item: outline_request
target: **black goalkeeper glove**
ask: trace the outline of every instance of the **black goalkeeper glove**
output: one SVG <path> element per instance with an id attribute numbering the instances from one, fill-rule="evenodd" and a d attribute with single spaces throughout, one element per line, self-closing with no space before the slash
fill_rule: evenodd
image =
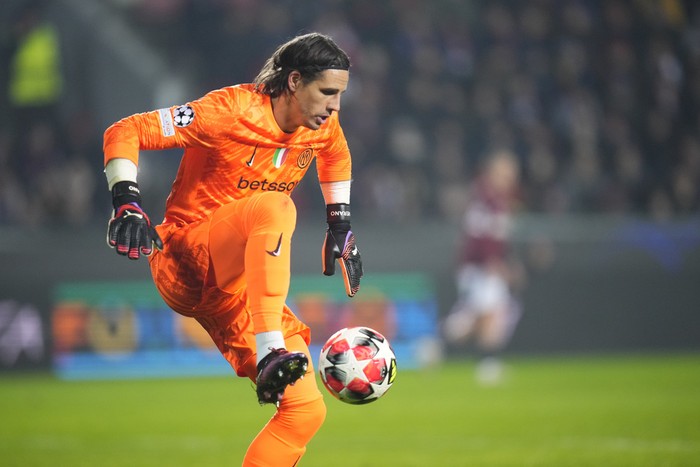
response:
<path id="1" fill-rule="evenodd" d="M 340 266 L 343 276 L 346 292 L 349 297 L 353 297 L 360 288 L 360 280 L 363 275 L 363 269 L 360 254 L 356 246 L 355 237 L 350 228 L 350 206 L 346 204 L 328 204 L 327 209 L 327 219 L 328 225 L 322 250 L 323 268 L 323 274 L 329 276 L 334 275 L 336 259 Z"/>
<path id="2" fill-rule="evenodd" d="M 108 225 L 107 241 L 109 246 L 116 249 L 117 254 L 122 255 L 134 260 L 139 259 L 140 254 L 149 255 L 153 252 L 153 245 L 161 251 L 163 247 L 163 243 L 148 217 L 140 206 L 141 202 L 140 193 L 136 182 L 123 181 L 115 184 L 112 189 L 112 194 L 114 211 Z"/>

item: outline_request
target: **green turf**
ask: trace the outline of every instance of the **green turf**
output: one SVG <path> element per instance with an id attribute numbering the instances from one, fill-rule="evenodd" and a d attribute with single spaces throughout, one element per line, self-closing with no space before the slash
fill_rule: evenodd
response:
<path id="1" fill-rule="evenodd" d="M 429 371 L 400 371 L 394 387 L 383 400 L 364 406 L 347 406 L 327 396 L 328 418 L 300 464 L 306 466 L 557 466 L 700 466 L 700 355 L 659 356 L 509 359 L 509 380 L 499 387 L 488 388 L 477 385 L 472 378 L 473 367 L 467 363 L 451 363 Z M 238 465 L 251 438 L 272 412 L 272 408 L 258 406 L 248 380 L 232 378 L 65 382 L 46 376 L 1 377 L 0 384 L 0 466 L 209 466 Z"/>

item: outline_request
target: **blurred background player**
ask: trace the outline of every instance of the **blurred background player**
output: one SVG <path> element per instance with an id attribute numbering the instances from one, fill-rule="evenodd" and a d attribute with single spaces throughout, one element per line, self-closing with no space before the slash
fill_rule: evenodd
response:
<path id="1" fill-rule="evenodd" d="M 486 384 L 495 384 L 502 380 L 503 370 L 499 355 L 506 345 L 520 316 L 520 305 L 513 292 L 523 280 L 522 268 L 511 254 L 509 240 L 512 227 L 519 175 L 518 161 L 512 153 L 506 150 L 497 150 L 487 157 L 470 190 L 463 219 L 456 278 L 457 300 L 444 322 L 444 334 L 447 342 L 454 345 L 473 340 L 479 357 L 476 376 L 479 381 Z"/>
<path id="2" fill-rule="evenodd" d="M 194 318 L 205 328 L 237 374 L 256 381 L 258 402 L 277 404 L 277 412 L 249 446 L 243 465 L 294 466 L 325 419 L 325 406 L 315 378 L 309 353 L 310 331 L 285 304 L 290 282 L 290 246 L 296 223 L 296 206 L 289 195 L 305 174 L 314 157 L 325 202 L 328 227 L 322 249 L 323 274 L 333 275 L 337 259 L 349 297 L 358 292 L 362 266 L 350 224 L 350 196 L 351 162 L 348 146 L 338 119 L 341 95 L 348 86 L 350 60 L 329 36 L 313 33 L 296 37 L 278 48 L 263 66 L 254 83 L 220 88 L 191 103 L 129 116 L 110 126 L 104 134 L 105 172 L 113 198 L 114 215 L 109 223 L 108 244 L 132 260 L 148 254 L 153 280 L 166 303 L 178 313 Z M 159 150 L 177 147 L 185 148 L 180 167 L 167 202 L 164 221 L 155 228 L 144 211 L 136 179 L 139 150 Z"/>

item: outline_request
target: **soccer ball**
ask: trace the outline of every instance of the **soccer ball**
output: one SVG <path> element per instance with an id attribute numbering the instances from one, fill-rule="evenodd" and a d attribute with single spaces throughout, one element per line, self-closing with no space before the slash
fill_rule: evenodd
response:
<path id="1" fill-rule="evenodd" d="M 366 404 L 377 400 L 389 390 L 395 380 L 397 368 L 395 355 L 388 341 L 382 334 L 368 327 L 351 327 L 338 331 L 329 338 L 322 348 L 319 360 L 319 371 L 322 382 L 329 392 L 340 401 L 352 404 Z"/>

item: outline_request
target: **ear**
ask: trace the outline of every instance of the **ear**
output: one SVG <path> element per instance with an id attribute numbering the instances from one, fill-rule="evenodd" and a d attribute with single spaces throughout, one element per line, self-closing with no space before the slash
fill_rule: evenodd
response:
<path id="1" fill-rule="evenodd" d="M 300 72 L 296 70 L 293 70 L 289 73 L 287 82 L 288 88 L 291 92 L 295 92 L 298 89 L 301 82 L 301 76 Z"/>

